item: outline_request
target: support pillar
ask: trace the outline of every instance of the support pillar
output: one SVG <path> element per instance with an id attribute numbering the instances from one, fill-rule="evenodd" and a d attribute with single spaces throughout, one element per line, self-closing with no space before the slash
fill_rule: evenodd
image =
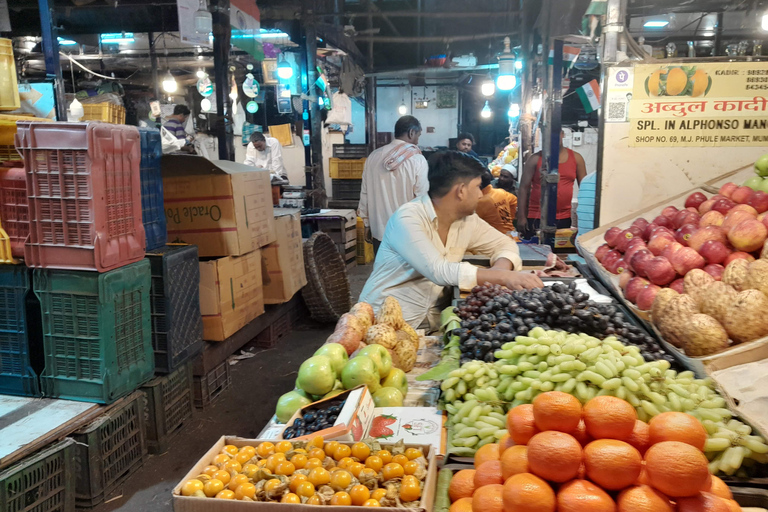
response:
<path id="1" fill-rule="evenodd" d="M 67 121 L 67 109 L 64 85 L 60 61 L 58 38 L 58 33 L 53 16 L 53 0 L 38 0 L 41 26 L 42 42 L 47 78 L 54 80 L 54 90 L 56 115 L 59 121 Z"/>
<path id="2" fill-rule="evenodd" d="M 215 128 L 218 144 L 219 159 L 234 161 L 234 146 L 233 123 L 229 93 L 231 86 L 229 72 L 229 55 L 231 34 L 230 19 L 230 0 L 211 0 L 213 28 L 214 79 L 217 108 L 217 119 Z"/>

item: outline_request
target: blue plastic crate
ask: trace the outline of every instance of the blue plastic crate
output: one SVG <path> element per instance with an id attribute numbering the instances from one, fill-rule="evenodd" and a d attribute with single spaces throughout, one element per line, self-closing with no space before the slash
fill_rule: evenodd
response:
<path id="1" fill-rule="evenodd" d="M 132 392 L 154 376 L 154 359 L 151 342 L 150 291 L 150 264 L 145 259 L 105 273 L 38 269 L 33 273 L 33 288 L 40 301 L 44 345 L 45 367 L 40 378 L 42 389 L 45 396 L 108 404 Z"/>
<path id="2" fill-rule="evenodd" d="M 203 330 L 199 299 L 199 289 L 200 277 L 197 245 L 187 246 L 167 246 L 147 253 L 151 268 L 152 282 L 150 296 L 152 320 L 152 341 L 155 357 L 155 372 L 164 374 L 172 371 L 201 351 L 203 344 L 202 336 Z"/>
<path id="3" fill-rule="evenodd" d="M 39 321 L 28 322 L 28 299 L 34 300 L 30 293 L 30 271 L 25 265 L 1 265 L 0 270 L 0 394 L 31 396 L 40 396 L 38 377 L 32 366 L 32 356 L 30 352 L 30 337 L 29 328 L 39 328 Z M 39 334 L 31 340 L 39 346 L 42 344 Z"/>
<path id="4" fill-rule="evenodd" d="M 160 161 L 162 154 L 162 146 L 160 134 L 158 130 L 147 128 L 139 128 L 141 139 L 141 159 L 140 172 L 141 186 L 142 220 L 145 229 L 146 239 L 146 250 L 148 251 L 165 246 L 167 239 L 167 230 L 163 199 L 163 185 L 160 166 Z"/>

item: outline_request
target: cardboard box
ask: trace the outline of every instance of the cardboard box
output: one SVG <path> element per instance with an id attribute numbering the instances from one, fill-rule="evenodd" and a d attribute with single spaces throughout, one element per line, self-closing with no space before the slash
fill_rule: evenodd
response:
<path id="1" fill-rule="evenodd" d="M 374 415 L 369 435 L 375 438 L 395 443 L 402 440 L 407 444 L 430 444 L 438 454 L 442 454 L 441 445 L 443 418 L 442 412 L 435 407 L 384 407 L 374 409 Z"/>
<path id="2" fill-rule="evenodd" d="M 163 189 L 169 242 L 194 244 L 199 247 L 199 257 L 215 257 L 243 255 L 270 243 L 276 239 L 269 171 L 227 161 L 210 161 L 202 157 L 189 155 L 165 155 L 162 160 Z"/>
<path id="3" fill-rule="evenodd" d="M 242 256 L 232 256 L 200 262 L 200 304 L 203 321 L 203 339 L 210 341 L 223 341 L 260 315 L 264 313 L 264 301 L 263 296 L 261 250 L 256 250 Z"/>
<path id="4" fill-rule="evenodd" d="M 300 210 L 279 210 L 275 211 L 275 221 L 276 241 L 261 249 L 263 272 L 264 298 L 265 304 L 279 304 L 284 303 L 291 299 L 295 293 L 307 284 L 303 253 L 303 248 L 301 232 Z"/>
<path id="5" fill-rule="evenodd" d="M 256 446 L 264 440 L 259 439 L 255 440 L 247 439 L 231 436 L 222 436 L 202 457 L 174 488 L 172 492 L 172 501 L 174 512 L 237 512 L 250 510 L 261 511 L 307 512 L 318 510 L 316 505 L 294 504 L 267 502 L 248 502 L 233 500 L 225 500 L 210 498 L 186 497 L 181 495 L 181 489 L 184 483 L 202 473 L 206 466 L 210 465 L 214 457 L 221 452 L 225 445 L 233 445 L 239 448 L 245 446 Z M 421 500 L 417 507 L 410 507 L 406 510 L 413 512 L 431 512 L 433 509 L 436 490 L 438 465 L 435 452 L 431 445 L 405 445 L 405 448 L 416 448 L 421 450 L 428 462 L 427 474 Z M 329 508 L 334 512 L 359 512 L 360 507 L 348 506 L 334 506 Z M 380 507 L 380 511 L 397 512 L 402 512 L 404 508 Z M 391 444 L 382 444 L 382 449 L 391 449 Z M 353 443 L 342 443 L 350 445 Z"/>
<path id="6" fill-rule="evenodd" d="M 332 405 L 328 402 L 336 402 L 347 399 L 333 427 L 300 437 L 295 438 L 290 440 L 308 440 L 316 436 L 322 436 L 326 440 L 335 440 L 341 442 L 355 442 L 367 438 L 373 418 L 375 405 L 371 394 L 366 386 L 360 386 L 353 389 L 327 399 L 315 402 L 297 411 L 291 419 L 286 423 L 285 427 L 292 425 L 294 420 L 304 415 L 308 410 L 325 408 L 323 404 Z M 279 439 L 283 439 L 282 430 Z"/>

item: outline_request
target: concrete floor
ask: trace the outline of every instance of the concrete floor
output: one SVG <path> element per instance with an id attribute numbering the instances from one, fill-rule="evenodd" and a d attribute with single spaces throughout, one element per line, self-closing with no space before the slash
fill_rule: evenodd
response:
<path id="1" fill-rule="evenodd" d="M 272 416 L 279 396 L 293 388 L 300 364 L 322 345 L 333 330 L 333 326 L 323 326 L 309 322 L 295 326 L 293 332 L 272 349 L 257 349 L 253 358 L 242 360 L 231 367 L 232 387 L 224 393 L 205 411 L 196 411 L 192 419 L 172 438 L 169 450 L 162 455 L 149 457 L 145 464 L 127 479 L 120 489 L 107 498 L 106 502 L 95 508 L 93 512 L 119 511 L 124 512 L 172 511 L 171 491 L 198 459 L 223 435 L 236 435 L 242 437 L 256 437 Z M 356 300 L 372 268 L 370 265 L 357 267 L 348 273 L 352 295 Z"/>

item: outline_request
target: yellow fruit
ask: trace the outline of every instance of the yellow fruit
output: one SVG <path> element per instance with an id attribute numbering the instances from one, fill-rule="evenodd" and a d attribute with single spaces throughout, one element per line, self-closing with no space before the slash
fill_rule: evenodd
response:
<path id="1" fill-rule="evenodd" d="M 296 469 L 300 469 L 304 468 L 307 463 L 308 459 L 306 455 L 299 453 L 290 458 L 290 462 L 294 465 Z"/>
<path id="2" fill-rule="evenodd" d="M 234 491 L 241 485 L 249 481 L 247 475 L 241 474 L 236 474 L 230 481 L 228 485 L 229 489 Z"/>
<path id="3" fill-rule="evenodd" d="M 253 458 L 253 457 L 254 456 L 247 452 L 241 452 L 237 454 L 236 453 L 234 461 L 235 460 L 242 465 L 246 463 Z"/>
<path id="4" fill-rule="evenodd" d="M 350 457 L 351 453 L 351 449 L 349 446 L 340 444 L 336 448 L 333 453 L 333 457 L 337 462 L 344 458 Z"/>
<path id="5" fill-rule="evenodd" d="M 224 483 L 216 479 L 212 479 L 207 482 L 204 485 L 203 491 L 207 497 L 214 497 L 225 488 Z"/>
<path id="6" fill-rule="evenodd" d="M 322 460 L 317 458 L 310 458 L 306 463 L 303 469 L 305 469 L 310 470 L 315 468 L 322 467 Z"/>
<path id="7" fill-rule="evenodd" d="M 275 452 L 275 445 L 270 442 L 263 442 L 256 448 L 256 452 L 260 457 L 265 458 L 271 455 Z"/>
<path id="8" fill-rule="evenodd" d="M 409 448 L 405 450 L 405 455 L 409 460 L 413 460 L 423 456 L 423 454 L 421 450 L 414 448 Z"/>
<path id="9" fill-rule="evenodd" d="M 245 497 L 252 499 L 254 498 L 256 490 L 255 485 L 247 482 L 240 485 L 235 491 L 235 499 L 241 500 Z"/>
<path id="10" fill-rule="evenodd" d="M 215 497 L 217 499 L 224 499 L 231 500 L 235 499 L 235 492 L 228 489 L 225 489 L 218 493 Z"/>
<path id="11" fill-rule="evenodd" d="M 241 447 L 238 453 L 250 453 L 252 457 L 256 455 L 256 450 L 253 446 L 247 445 L 242 447 Z"/>
<path id="12" fill-rule="evenodd" d="M 418 500 L 421 495 L 421 488 L 418 479 L 413 476 L 405 475 L 401 483 L 400 496 L 401 501 L 406 502 L 410 502 Z"/>
<path id="13" fill-rule="evenodd" d="M 355 476 L 355 478 L 359 478 L 361 472 L 365 469 L 365 465 L 359 462 L 352 462 L 352 463 L 348 465 L 347 470 Z"/>
<path id="14" fill-rule="evenodd" d="M 363 505 L 371 496 L 370 491 L 366 486 L 357 484 L 352 488 L 349 493 L 352 501 L 352 505 L 359 506 Z"/>
<path id="15" fill-rule="evenodd" d="M 224 464 L 230 460 L 231 460 L 231 458 L 229 454 L 224 453 L 220 453 L 214 457 L 213 462 L 214 465 L 219 465 Z"/>
<path id="16" fill-rule="evenodd" d="M 336 493 L 332 496 L 330 501 L 330 505 L 344 506 L 348 506 L 352 504 L 351 496 L 346 492 L 341 491 Z"/>
<path id="17" fill-rule="evenodd" d="M 204 469 L 202 473 L 208 475 L 209 477 L 213 477 L 213 474 L 219 470 L 218 466 L 210 465 Z"/>
<path id="18" fill-rule="evenodd" d="M 285 453 L 292 450 L 293 446 L 291 442 L 289 441 L 279 441 L 275 446 L 275 451 Z"/>
<path id="19" fill-rule="evenodd" d="M 317 487 L 328 484 L 331 479 L 331 475 L 325 468 L 319 467 L 311 470 L 308 476 L 309 481 L 315 486 Z"/>
<path id="20" fill-rule="evenodd" d="M 282 485 L 281 481 L 278 479 L 271 479 L 266 482 L 265 481 L 264 488 L 263 486 L 265 492 L 272 492 L 276 490 L 280 485 Z"/>
<path id="21" fill-rule="evenodd" d="M 405 475 L 414 475 L 417 470 L 418 470 L 419 466 L 419 464 L 412 460 L 408 460 L 403 466 L 404 471 Z"/>
<path id="22" fill-rule="evenodd" d="M 382 468 L 382 474 L 385 481 L 397 478 L 403 477 L 404 473 L 404 469 L 400 464 L 394 463 L 389 463 Z"/>
<path id="23" fill-rule="evenodd" d="M 377 455 L 369 456 L 365 461 L 366 467 L 370 468 L 377 472 L 380 471 L 384 464 L 384 463 L 381 457 Z"/>
<path id="24" fill-rule="evenodd" d="M 332 457 L 336 449 L 338 448 L 339 444 L 337 441 L 333 441 L 326 443 L 324 447 L 325 454 L 330 457 Z"/>
<path id="25" fill-rule="evenodd" d="M 323 502 L 319 495 L 315 494 L 310 497 L 309 497 L 305 503 L 305 504 L 310 505 L 321 505 L 324 503 Z"/>
<path id="26" fill-rule="evenodd" d="M 366 460 L 370 455 L 371 451 L 369 446 L 362 442 L 358 442 L 353 445 L 351 451 L 352 449 L 352 456 L 356 458 L 360 461 Z"/>
<path id="27" fill-rule="evenodd" d="M 261 469 L 258 465 L 254 464 L 247 464 L 242 468 L 242 473 L 249 477 L 247 478 L 253 479 L 258 471 Z"/>
<path id="28" fill-rule="evenodd" d="M 408 457 L 402 454 L 398 454 L 398 455 L 393 456 L 392 461 L 394 463 L 400 464 L 402 466 L 409 461 Z"/>
<path id="29" fill-rule="evenodd" d="M 324 444 L 324 440 L 323 436 L 316 436 L 312 438 L 311 438 L 307 445 L 307 447 L 323 448 Z"/>
<path id="30" fill-rule="evenodd" d="M 382 461 L 384 465 L 388 464 L 393 461 L 392 460 L 392 454 L 387 450 L 380 450 L 377 454 L 377 455 Z"/>
<path id="31" fill-rule="evenodd" d="M 366 501 L 365 501 L 362 506 L 365 507 L 381 507 L 380 502 L 374 499 L 370 499 Z"/>
<path id="32" fill-rule="evenodd" d="M 312 448 L 307 454 L 308 459 L 315 458 L 321 460 L 323 460 L 326 456 L 326 455 L 325 451 L 321 448 Z"/>
<path id="33" fill-rule="evenodd" d="M 335 490 L 342 490 L 348 488 L 351 484 L 353 478 L 352 474 L 345 470 L 340 470 L 335 472 L 331 475 L 330 482 L 330 486 Z"/>
<path id="34" fill-rule="evenodd" d="M 281 461 L 276 467 L 275 474 L 280 475 L 289 476 L 293 474 L 296 469 L 293 463 L 286 461 Z"/>
<path id="35" fill-rule="evenodd" d="M 315 495 L 315 487 L 310 481 L 306 481 L 299 484 L 295 492 L 300 496 L 309 498 Z"/>
<path id="36" fill-rule="evenodd" d="M 278 464 L 286 460 L 284 453 L 276 453 L 268 457 L 266 465 L 267 470 L 268 468 L 273 474 L 276 470 Z"/>
<path id="37" fill-rule="evenodd" d="M 224 463 L 224 469 L 229 471 L 233 471 L 238 473 L 242 471 L 242 467 L 241 463 L 234 459 L 232 459 Z"/>
<path id="38" fill-rule="evenodd" d="M 210 476 L 214 479 L 220 480 L 225 485 L 226 485 L 230 482 L 231 476 L 231 475 L 228 471 L 224 470 L 219 470 L 214 473 L 214 474 Z"/>
<path id="39" fill-rule="evenodd" d="M 338 467 L 342 469 L 347 469 L 350 463 L 354 462 L 354 458 L 353 460 L 352 457 L 344 457 L 338 461 Z"/>
<path id="40" fill-rule="evenodd" d="M 660 90 L 660 81 L 661 69 L 652 73 L 649 77 L 647 83 L 648 89 L 650 96 L 659 96 Z"/>
<path id="41" fill-rule="evenodd" d="M 298 488 L 301 483 L 308 481 L 307 476 L 299 473 L 293 475 L 289 483 L 289 488 L 292 492 L 296 493 Z"/>
<path id="42" fill-rule="evenodd" d="M 186 482 L 182 487 L 181 491 L 183 496 L 191 496 L 198 492 L 202 492 L 204 489 L 204 485 L 201 481 L 196 479 L 193 479 Z"/>
<path id="43" fill-rule="evenodd" d="M 378 478 L 378 472 L 370 468 L 364 468 L 357 477 L 361 481 L 374 480 Z"/>
<path id="44" fill-rule="evenodd" d="M 301 504 L 301 500 L 299 496 L 293 493 L 288 493 L 281 499 L 281 503 Z"/>
<path id="45" fill-rule="evenodd" d="M 691 78 L 691 81 L 693 82 L 692 97 L 698 97 L 703 96 L 709 84 L 709 76 L 705 71 L 701 70 L 697 70 Z"/>
<path id="46" fill-rule="evenodd" d="M 232 456 L 236 455 L 239 451 L 239 450 L 236 446 L 232 445 L 226 445 L 223 449 L 225 452 Z"/>
<path id="47" fill-rule="evenodd" d="M 686 73 L 680 68 L 673 68 L 667 73 L 666 88 L 667 94 L 670 96 L 676 96 L 682 93 L 686 88 L 688 84 L 688 78 Z"/>
<path id="48" fill-rule="evenodd" d="M 371 495 L 371 498 L 376 500 L 379 501 L 385 497 L 386 495 L 386 489 L 381 488 L 377 488 L 379 489 L 374 490 Z"/>

